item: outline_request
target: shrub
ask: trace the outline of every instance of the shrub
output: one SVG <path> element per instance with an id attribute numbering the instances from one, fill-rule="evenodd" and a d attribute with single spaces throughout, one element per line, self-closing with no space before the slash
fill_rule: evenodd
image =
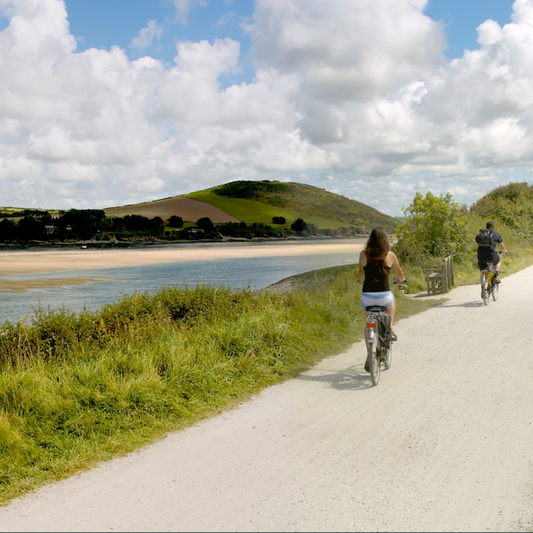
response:
<path id="1" fill-rule="evenodd" d="M 417 192 L 411 205 L 403 210 L 405 219 L 401 225 L 396 228 L 395 233 L 397 240 L 395 248 L 401 261 L 421 266 L 436 257 L 443 257 L 453 254 L 454 260 L 461 261 L 474 252 L 474 244 L 471 237 L 468 215 L 465 208 L 460 206 L 452 200 L 451 194 L 436 196 L 429 191 L 425 197 L 419 192 Z"/>

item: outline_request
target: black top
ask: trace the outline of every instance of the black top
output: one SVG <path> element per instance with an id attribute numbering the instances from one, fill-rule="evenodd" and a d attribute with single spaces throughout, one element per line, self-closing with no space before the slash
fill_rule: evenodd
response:
<path id="1" fill-rule="evenodd" d="M 390 288 L 388 280 L 388 275 L 392 267 L 386 267 L 387 279 L 384 279 L 382 275 L 377 268 L 376 263 L 368 262 L 364 267 L 365 275 L 365 279 L 363 285 L 363 292 L 381 292 L 390 291 Z"/>
<path id="2" fill-rule="evenodd" d="M 487 247 L 483 247 L 479 246 L 477 252 L 478 261 L 484 261 L 484 260 L 488 261 L 492 259 L 496 253 L 495 249 L 497 244 L 503 242 L 502 236 L 496 231 L 492 229 L 492 244 Z"/>

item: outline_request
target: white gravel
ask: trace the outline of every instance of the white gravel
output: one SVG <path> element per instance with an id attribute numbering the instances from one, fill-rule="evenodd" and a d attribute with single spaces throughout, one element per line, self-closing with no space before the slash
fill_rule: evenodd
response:
<path id="1" fill-rule="evenodd" d="M 473 531 L 533 531 L 533 326 L 530 308 L 533 301 L 533 266 L 502 281 L 500 299 L 484 307 L 477 286 L 461 287 L 450 292 L 448 302 L 422 314 L 400 321 L 396 328 L 400 341 L 395 344 L 392 368 L 382 374 L 378 387 L 372 387 L 364 370 L 365 344 L 357 343 L 345 353 L 325 360 L 298 378 L 270 388 L 237 409 L 182 432 L 174 433 L 155 445 L 45 488 L 0 509 L 1 531 Z"/>

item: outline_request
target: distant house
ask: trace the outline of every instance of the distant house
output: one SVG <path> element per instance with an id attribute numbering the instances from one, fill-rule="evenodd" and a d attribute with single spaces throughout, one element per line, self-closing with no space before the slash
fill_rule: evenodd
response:
<path id="1" fill-rule="evenodd" d="M 57 227 L 53 225 L 45 225 L 45 230 L 47 234 L 53 234 L 57 229 Z"/>

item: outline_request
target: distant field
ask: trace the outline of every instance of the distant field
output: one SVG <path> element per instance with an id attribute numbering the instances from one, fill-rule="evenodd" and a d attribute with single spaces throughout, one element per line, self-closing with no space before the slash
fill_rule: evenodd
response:
<path id="1" fill-rule="evenodd" d="M 112 216 L 141 215 L 150 218 L 158 216 L 166 220 L 173 215 L 177 215 L 181 217 L 186 221 L 191 221 L 195 222 L 202 217 L 208 217 L 215 223 L 238 222 L 238 217 L 234 217 L 224 211 L 208 203 L 201 203 L 190 197 L 177 196 L 170 198 L 128 206 L 108 208 L 104 209 L 106 216 Z"/>
<path id="2" fill-rule="evenodd" d="M 274 216 L 281 216 L 292 222 L 301 217 L 305 222 L 313 224 L 319 227 L 330 228 L 337 228 L 348 225 L 347 223 L 322 217 L 310 215 L 310 214 L 293 210 L 277 207 L 257 201 L 238 198 L 229 198 L 220 196 L 212 192 L 210 189 L 184 195 L 184 197 L 200 201 L 214 206 L 240 220 L 249 223 L 258 222 L 267 223 L 271 223 Z"/>

